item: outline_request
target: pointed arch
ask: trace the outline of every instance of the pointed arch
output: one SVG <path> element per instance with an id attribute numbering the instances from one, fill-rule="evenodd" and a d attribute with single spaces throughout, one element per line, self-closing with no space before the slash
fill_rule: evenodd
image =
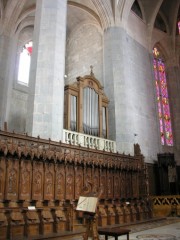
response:
<path id="1" fill-rule="evenodd" d="M 26 3 L 26 1 L 19 0 L 15 0 L 13 1 L 7 1 L 7 2 L 4 13 L 3 24 L 3 29 L 6 29 L 6 33 L 7 32 L 10 34 L 13 28 L 14 28 L 20 14 L 22 10 Z"/>
<path id="2" fill-rule="evenodd" d="M 103 2 L 100 0 L 92 0 L 92 2 L 96 8 L 99 14 L 99 18 L 100 17 L 103 29 L 107 29 L 109 27 L 114 25 L 114 20 L 112 7 L 110 1 L 104 0 L 103 1 Z"/>

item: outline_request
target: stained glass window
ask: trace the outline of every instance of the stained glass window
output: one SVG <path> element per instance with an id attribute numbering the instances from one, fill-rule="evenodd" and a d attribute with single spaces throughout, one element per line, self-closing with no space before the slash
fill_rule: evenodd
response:
<path id="1" fill-rule="evenodd" d="M 160 57 L 160 54 L 157 48 L 154 48 L 153 51 L 154 58 L 153 61 L 155 78 L 156 92 L 158 109 L 159 119 L 160 130 L 161 138 L 161 144 L 164 145 L 172 146 L 173 144 L 173 139 L 171 123 L 170 111 L 168 95 L 167 83 L 166 78 L 165 65 L 163 61 Z"/>
<path id="2" fill-rule="evenodd" d="M 180 36 L 180 21 L 178 21 L 178 32 Z"/>
<path id="3" fill-rule="evenodd" d="M 18 75 L 18 82 L 22 84 L 28 85 L 29 81 L 29 75 L 31 59 L 32 51 L 33 44 L 31 40 L 30 42 L 29 42 L 23 46 L 22 50 L 20 54 L 19 64 Z"/>

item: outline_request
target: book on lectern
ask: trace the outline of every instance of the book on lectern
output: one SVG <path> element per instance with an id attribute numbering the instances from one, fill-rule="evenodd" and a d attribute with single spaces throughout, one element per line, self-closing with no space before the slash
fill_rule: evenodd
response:
<path id="1" fill-rule="evenodd" d="M 98 198 L 96 197 L 90 197 L 80 196 L 78 202 L 76 210 L 87 212 L 95 213 L 98 200 Z"/>

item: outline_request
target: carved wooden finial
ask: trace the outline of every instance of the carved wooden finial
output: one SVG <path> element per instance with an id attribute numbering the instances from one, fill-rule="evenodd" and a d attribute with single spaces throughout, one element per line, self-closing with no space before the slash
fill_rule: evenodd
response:
<path id="1" fill-rule="evenodd" d="M 91 70 L 90 75 L 93 76 L 94 76 L 93 70 L 93 66 L 91 64 L 90 68 Z"/>

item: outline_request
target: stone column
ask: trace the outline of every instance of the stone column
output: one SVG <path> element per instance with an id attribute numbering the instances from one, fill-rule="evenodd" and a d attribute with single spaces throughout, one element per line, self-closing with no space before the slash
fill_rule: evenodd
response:
<path id="1" fill-rule="evenodd" d="M 53 140 L 62 140 L 63 132 L 64 97 L 64 79 L 65 57 L 66 31 L 67 0 L 57 0 L 53 1 L 45 0 L 38 0 L 36 3 L 35 27 L 34 31 L 33 46 L 32 61 L 30 73 L 30 85 L 28 103 L 28 109 L 26 131 L 33 136 L 39 135 L 42 138 L 50 138 Z"/>
<path id="2" fill-rule="evenodd" d="M 173 60 L 171 57 L 169 63 L 168 61 L 166 66 L 167 78 L 168 90 L 169 98 L 169 102 L 171 114 L 172 129 L 173 133 L 174 147 L 175 159 L 177 164 L 179 165 L 180 163 L 180 93 L 180 78 L 179 80 L 180 72 L 180 68 Z M 167 151 L 165 152 L 170 152 L 170 148 L 169 148 L 165 150 Z"/>
<path id="3" fill-rule="evenodd" d="M 109 108 L 109 138 L 116 141 L 117 147 L 117 151 L 123 152 L 127 154 L 134 154 L 133 145 L 135 142 L 140 144 L 142 153 L 146 156 L 149 161 L 157 158 L 157 154 L 159 145 L 159 140 L 156 108 L 154 83 L 153 78 L 154 77 L 152 65 L 151 56 L 148 50 L 136 41 L 130 37 L 124 29 L 120 27 L 111 27 L 104 32 L 104 82 L 105 92 L 110 101 Z"/>
<path id="4" fill-rule="evenodd" d="M 0 66 L 0 129 L 4 129 L 4 122 L 7 122 L 7 117 L 6 119 L 7 113 L 7 107 L 8 91 L 7 93 L 8 86 L 8 82 L 7 69 L 9 68 L 8 64 L 9 58 L 9 51 L 10 41 L 11 43 L 9 36 L 7 36 L 2 33 L 0 35 L 0 63 L 1 61 Z"/>

